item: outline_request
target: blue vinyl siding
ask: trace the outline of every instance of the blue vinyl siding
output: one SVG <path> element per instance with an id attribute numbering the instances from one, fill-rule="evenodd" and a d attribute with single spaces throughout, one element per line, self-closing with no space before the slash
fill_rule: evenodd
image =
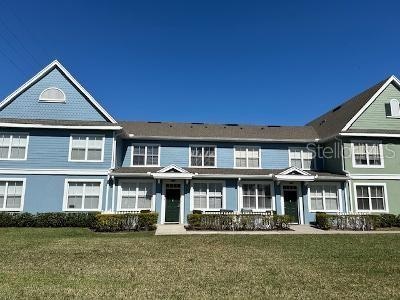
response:
<path id="1" fill-rule="evenodd" d="M 98 121 L 105 121 L 104 117 L 96 110 L 93 106 L 62 74 L 58 69 L 54 69 L 48 74 L 28 89 L 14 99 L 10 104 L 0 111 L 0 117 L 5 118 L 38 119 L 71 120 Z M 66 96 L 66 103 L 45 103 L 37 101 L 42 91 L 50 87 L 56 87 L 62 90 Z"/>
<path id="2" fill-rule="evenodd" d="M 20 132 L 29 133 L 29 140 L 27 156 L 27 160 L 0 160 L 0 168 L 47 169 L 108 169 L 111 167 L 112 147 L 113 136 L 111 132 L 87 131 L 88 132 L 78 131 L 50 130 L 20 130 Z M 68 162 L 69 154 L 70 134 L 97 134 L 105 136 L 104 153 L 104 162 Z M 19 131 L 9 129 L 7 130 L 1 129 L 0 132 L 17 132 Z"/>
<path id="3" fill-rule="evenodd" d="M 1 178 L 18 178 L 22 179 L 26 178 L 25 194 L 23 212 L 28 212 L 32 213 L 41 212 L 62 212 L 63 206 L 65 179 L 99 179 L 103 180 L 102 209 L 105 209 L 106 197 L 106 184 L 107 176 L 76 176 L 54 175 L 26 175 L 22 174 L 20 175 L 0 175 Z"/>
<path id="4" fill-rule="evenodd" d="M 142 140 L 138 141 L 124 140 L 120 142 L 121 146 L 119 151 L 121 156 L 117 161 L 119 166 L 127 167 L 131 165 L 131 143 L 144 144 L 156 144 L 160 145 L 160 163 L 162 167 L 174 164 L 181 167 L 189 167 L 189 149 L 191 145 L 213 145 L 212 143 L 197 143 L 174 141 L 148 141 Z M 286 169 L 289 165 L 288 147 L 294 145 L 282 144 L 249 144 L 247 143 L 243 145 L 253 145 L 261 147 L 261 167 L 267 169 Z M 217 146 L 217 168 L 234 168 L 234 147 L 239 143 L 218 143 L 214 145 Z"/>
<path id="5" fill-rule="evenodd" d="M 237 184 L 237 180 L 235 179 L 229 179 L 225 181 L 226 193 L 226 209 L 230 209 L 236 211 L 238 210 L 238 197 Z"/>

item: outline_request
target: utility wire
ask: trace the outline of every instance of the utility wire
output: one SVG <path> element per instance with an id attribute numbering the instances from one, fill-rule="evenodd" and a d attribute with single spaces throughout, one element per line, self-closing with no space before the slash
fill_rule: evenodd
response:
<path id="1" fill-rule="evenodd" d="M 0 54 L 2 54 L 13 66 L 25 76 L 27 76 L 27 73 L 14 62 L 13 59 L 11 59 L 0 47 Z"/>

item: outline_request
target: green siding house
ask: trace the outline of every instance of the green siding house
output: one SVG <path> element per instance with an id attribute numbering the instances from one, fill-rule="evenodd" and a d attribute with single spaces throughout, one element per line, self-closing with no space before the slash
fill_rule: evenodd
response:
<path id="1" fill-rule="evenodd" d="M 151 210 L 159 213 L 159 223 L 186 223 L 187 215 L 196 209 L 208 213 L 218 213 L 222 211 L 285 214 L 291 215 L 295 223 L 306 224 L 314 221 L 316 212 L 336 214 L 361 213 L 400 213 L 400 83 L 393 75 L 340 105 L 304 126 L 282 126 L 227 124 L 116 121 L 58 61 L 54 61 L 0 103 L 0 212 L 78 212 L 97 211 L 103 213 L 121 213 Z M 131 118 L 136 118 L 140 112 L 134 112 Z"/>

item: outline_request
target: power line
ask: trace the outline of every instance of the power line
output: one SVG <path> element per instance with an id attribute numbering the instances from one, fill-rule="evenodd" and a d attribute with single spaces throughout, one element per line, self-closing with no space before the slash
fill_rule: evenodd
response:
<path id="1" fill-rule="evenodd" d="M 11 64 L 25 76 L 27 76 L 27 73 L 14 62 L 0 47 L 0 54 L 2 54 Z"/>

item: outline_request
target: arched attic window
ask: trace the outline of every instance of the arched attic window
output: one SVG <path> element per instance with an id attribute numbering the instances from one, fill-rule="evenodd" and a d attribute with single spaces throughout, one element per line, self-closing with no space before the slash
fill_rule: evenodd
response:
<path id="1" fill-rule="evenodd" d="M 396 117 L 400 117 L 400 105 L 398 100 L 396 99 L 392 99 L 391 98 L 390 103 L 391 116 Z"/>
<path id="2" fill-rule="evenodd" d="M 42 102 L 50 102 L 63 103 L 66 101 L 66 97 L 64 92 L 60 89 L 55 87 L 51 87 L 44 90 L 43 90 L 39 97 L 39 101 Z"/>

